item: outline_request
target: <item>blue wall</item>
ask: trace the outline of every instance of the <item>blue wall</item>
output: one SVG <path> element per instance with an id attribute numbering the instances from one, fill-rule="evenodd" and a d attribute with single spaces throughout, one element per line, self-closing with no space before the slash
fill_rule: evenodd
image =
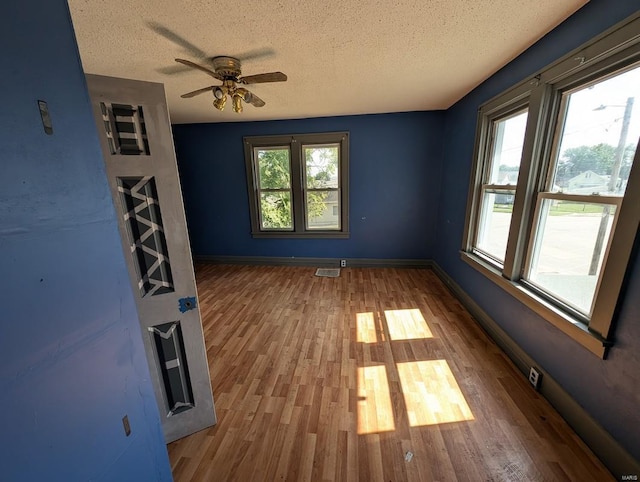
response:
<path id="1" fill-rule="evenodd" d="M 116 221 L 66 2 L 62 0 L 28 0 L 4 3 L 0 20 L 0 44 L 5 46 L 0 87 L 3 108 L 0 114 L 0 288 L 0 425 L 2 432 L 0 447 L 0 479 L 7 481 L 84 480 L 126 481 L 171 480 L 171 474 L 143 347 L 137 316 L 118 235 Z M 36 99 L 48 101 L 55 135 L 44 135 Z M 128 413 L 133 433 L 125 438 L 121 419 Z"/>
<path id="2" fill-rule="evenodd" d="M 177 125 L 173 127 L 192 247 L 196 255 L 272 256 L 420 259 L 432 258 L 440 174 L 443 120 L 444 112 L 411 113 L 353 116 L 265 122 Z M 252 239 L 251 234 L 245 163 L 242 138 L 246 136 L 338 131 L 350 131 L 350 239 L 323 240 L 303 239 Z"/>
<path id="3" fill-rule="evenodd" d="M 543 320 L 460 259 L 459 250 L 461 246 L 478 108 L 482 103 L 530 75 L 636 11 L 639 5 L 637 0 L 593 0 L 565 22 L 447 111 L 445 127 L 442 184 L 447 187 L 441 191 L 437 228 L 439 234 L 436 251 L 436 261 L 477 303 L 583 407 L 636 458 L 640 459 L 640 303 L 640 263 L 637 249 L 629 268 L 630 276 L 623 301 L 616 331 L 616 344 L 606 361 L 601 361 L 550 324 Z"/>

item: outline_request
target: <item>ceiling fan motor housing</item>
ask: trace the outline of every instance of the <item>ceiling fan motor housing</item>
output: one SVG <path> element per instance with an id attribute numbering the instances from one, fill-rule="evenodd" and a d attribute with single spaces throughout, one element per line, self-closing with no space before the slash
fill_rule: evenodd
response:
<path id="1" fill-rule="evenodd" d="M 213 64 L 215 72 L 226 78 L 231 78 L 236 79 L 240 76 L 241 72 L 241 63 L 239 59 L 231 57 L 225 56 L 217 56 L 212 59 Z"/>

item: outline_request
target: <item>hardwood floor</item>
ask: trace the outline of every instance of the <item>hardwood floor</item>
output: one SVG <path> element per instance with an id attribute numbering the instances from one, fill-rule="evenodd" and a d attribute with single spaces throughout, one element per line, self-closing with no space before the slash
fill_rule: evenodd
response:
<path id="1" fill-rule="evenodd" d="M 532 389 L 524 378 L 429 269 L 343 269 L 340 278 L 316 278 L 314 268 L 294 267 L 198 265 L 196 274 L 218 420 L 218 425 L 168 445 L 175 481 L 463 481 L 613 481 L 612 476 L 547 402 Z"/>

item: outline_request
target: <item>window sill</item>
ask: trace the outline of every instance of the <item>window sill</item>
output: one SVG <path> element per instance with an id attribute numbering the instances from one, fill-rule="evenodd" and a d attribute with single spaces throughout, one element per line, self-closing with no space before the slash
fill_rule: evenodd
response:
<path id="1" fill-rule="evenodd" d="M 474 254 L 461 251 L 461 259 L 485 276 L 515 298 L 524 304 L 538 315 L 550 323 L 601 359 L 606 358 L 607 350 L 610 346 L 610 342 L 602 339 L 599 335 L 592 333 L 584 323 L 566 314 L 550 303 L 528 290 L 520 284 L 504 278 L 498 270 Z"/>
<path id="2" fill-rule="evenodd" d="M 347 239 L 351 236 L 349 232 L 332 232 L 328 231 L 308 232 L 290 232 L 276 231 L 272 232 L 258 231 L 256 232 L 252 232 L 252 238 L 259 238 L 300 239 Z"/>

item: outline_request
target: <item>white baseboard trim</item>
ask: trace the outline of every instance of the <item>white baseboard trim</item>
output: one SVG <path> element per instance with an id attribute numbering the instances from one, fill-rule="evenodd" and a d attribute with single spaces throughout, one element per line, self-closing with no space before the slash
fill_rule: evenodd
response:
<path id="1" fill-rule="evenodd" d="M 526 353 L 522 349 L 437 263 L 432 262 L 432 267 L 434 271 L 487 333 L 509 357 L 523 374 L 528 377 L 529 368 L 534 365 L 543 376 L 539 391 L 551 404 L 611 472 L 617 480 L 635 480 L 630 478 L 624 479 L 623 476 L 636 476 L 640 479 L 640 463 L 630 454 L 571 397 L 548 373 L 539 369 L 539 365 Z"/>

